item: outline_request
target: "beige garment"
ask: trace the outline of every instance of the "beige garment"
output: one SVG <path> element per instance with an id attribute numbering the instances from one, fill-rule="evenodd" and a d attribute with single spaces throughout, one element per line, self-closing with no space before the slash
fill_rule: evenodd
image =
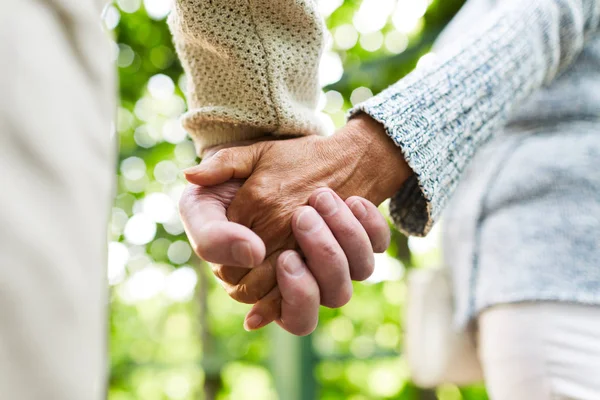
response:
<path id="1" fill-rule="evenodd" d="M 109 44 L 99 22 L 100 1 L 95 0 L 9 0 L 3 3 L 0 18 L 0 364 L 0 399 L 16 400 L 100 400 L 105 392 L 106 372 L 106 224 L 111 202 L 113 149 L 110 125 L 113 116 L 114 90 Z"/>
<path id="2" fill-rule="evenodd" d="M 495 306 L 485 311 L 478 317 L 479 329 L 479 351 L 488 390 L 491 400 L 600 400 L 600 307 L 571 303 L 536 302 Z"/>
<path id="3" fill-rule="evenodd" d="M 319 96 L 318 67 L 324 41 L 324 28 L 314 0 L 256 0 L 252 1 L 230 0 L 177 0 L 169 19 L 177 50 L 188 78 L 188 105 L 190 110 L 183 118 L 184 127 L 193 137 L 199 151 L 209 146 L 240 140 L 254 139 L 269 133 L 280 135 L 292 135 L 321 134 L 325 131 L 316 108 Z"/>

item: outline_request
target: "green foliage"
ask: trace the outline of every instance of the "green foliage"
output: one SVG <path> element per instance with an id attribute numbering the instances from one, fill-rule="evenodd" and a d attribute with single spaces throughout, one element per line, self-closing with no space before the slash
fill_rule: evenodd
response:
<path id="1" fill-rule="evenodd" d="M 176 212 L 177 199 L 185 184 L 179 171 L 197 162 L 193 146 L 179 126 L 177 117 L 186 110 L 183 96 L 185 81 L 163 16 L 149 16 L 139 0 L 118 0 L 105 14 L 105 24 L 114 32 L 116 61 L 118 65 L 120 101 L 117 123 L 120 144 L 118 193 L 110 226 L 110 335 L 111 367 L 109 396 L 111 400 L 266 399 L 292 400 L 274 389 L 297 379 L 299 388 L 315 387 L 321 400 L 406 399 L 485 399 L 485 392 L 479 388 L 461 389 L 449 386 L 425 393 L 410 384 L 405 360 L 400 356 L 403 334 L 401 313 L 406 287 L 402 279 L 405 269 L 435 263 L 440 258 L 435 238 L 408 241 L 396 231 L 388 254 L 377 259 L 377 276 L 373 283 L 355 284 L 355 295 L 351 303 L 339 310 L 322 309 L 318 330 L 307 340 L 284 338 L 289 343 L 300 343 L 300 357 L 281 347 L 275 327 L 247 334 L 241 327 L 247 307 L 231 300 L 210 275 L 209 268 L 192 256 Z M 325 67 L 334 70 L 339 59 L 345 72 L 326 88 L 324 111 L 338 128 L 344 123 L 345 113 L 352 104 L 378 92 L 407 74 L 430 49 L 433 40 L 462 4 L 461 0 L 432 1 L 423 17 L 417 15 L 414 21 L 407 21 L 403 14 L 419 0 L 399 0 L 397 13 L 371 32 L 357 33 L 357 16 L 363 1 L 347 0 L 327 15 L 327 24 L 333 36 L 332 47 L 327 53 L 334 64 Z M 277 362 L 296 361 L 303 366 L 293 376 L 281 377 L 273 367 Z M 363 0 L 371 7 L 378 7 L 379 0 Z M 323 0 L 322 3 L 337 4 L 336 0 Z"/>

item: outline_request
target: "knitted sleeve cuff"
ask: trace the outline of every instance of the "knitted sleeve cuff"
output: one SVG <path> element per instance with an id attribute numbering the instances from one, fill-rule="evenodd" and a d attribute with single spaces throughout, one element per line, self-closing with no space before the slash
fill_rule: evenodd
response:
<path id="1" fill-rule="evenodd" d="M 188 79 L 187 97 L 189 110 L 183 117 L 183 125 L 193 138 L 199 150 L 211 146 L 242 140 L 252 139 L 269 134 L 280 135 L 325 134 L 324 124 L 316 109 L 320 93 L 318 70 L 323 44 L 324 27 L 313 0 L 256 0 L 251 2 L 223 0 L 177 0 L 169 22 L 177 51 Z"/>

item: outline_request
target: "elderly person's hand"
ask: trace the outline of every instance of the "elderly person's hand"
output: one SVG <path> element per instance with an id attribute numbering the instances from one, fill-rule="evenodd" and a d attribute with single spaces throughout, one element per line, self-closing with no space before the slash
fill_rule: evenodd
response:
<path id="1" fill-rule="evenodd" d="M 340 204 L 341 211 L 323 218 L 310 206 L 301 207 L 295 212 L 292 225 L 299 249 L 304 255 L 304 260 L 297 251 L 285 251 L 273 259 L 272 275 L 276 275 L 277 286 L 253 308 L 245 323 L 247 329 L 257 329 L 276 319 L 278 324 L 291 333 L 298 335 L 309 334 L 316 327 L 321 296 L 320 288 L 332 283 L 346 289 L 338 292 L 347 299 L 352 294 L 347 259 L 358 251 L 365 251 L 368 262 L 362 265 L 364 276 L 369 275 L 373 268 L 372 257 L 373 249 L 383 251 L 389 244 L 390 232 L 386 221 L 373 204 L 361 198 L 351 197 L 344 203 L 331 189 L 319 189 L 311 196 L 310 205 L 322 193 L 329 192 Z M 225 211 L 241 185 L 241 181 L 231 181 L 214 187 L 189 186 L 182 196 L 180 208 L 186 231 L 197 253 L 206 260 L 231 265 L 246 265 L 245 261 L 240 263 L 235 244 L 240 242 L 249 244 L 252 259 L 264 257 L 264 246 L 256 234 L 246 227 L 227 221 Z M 335 238 L 342 236 L 349 228 L 354 236 L 354 240 L 347 239 L 343 248 Z M 308 231 L 300 228 L 299 219 L 313 219 L 314 227 Z M 218 276 L 220 269 L 227 270 L 236 267 L 214 267 Z M 234 292 L 236 286 L 224 283 L 225 287 Z M 244 274 L 251 270 L 245 267 L 238 270 Z M 346 204 L 350 205 L 355 214 L 349 210 Z"/>
<path id="2" fill-rule="evenodd" d="M 331 188 L 343 198 L 358 195 L 378 204 L 398 190 L 411 172 L 404 160 L 400 151 L 386 135 L 381 126 L 367 116 L 359 116 L 349 122 L 345 128 L 332 137 L 305 137 L 291 140 L 263 142 L 248 146 L 220 150 L 208 160 L 185 173 L 189 181 L 206 187 L 223 184 L 233 179 L 247 179 L 227 209 L 227 219 L 250 228 L 264 241 L 266 248 L 262 248 L 255 239 L 237 240 L 219 249 L 238 255 L 238 263 L 221 262 L 225 265 L 257 265 L 246 275 L 248 271 L 229 267 L 217 267 L 216 274 L 229 285 L 229 293 L 240 302 L 254 303 L 261 299 L 248 316 L 247 327 L 257 328 L 279 317 L 276 313 L 279 297 L 275 273 L 278 258 L 283 250 L 298 248 L 291 228 L 303 232 L 310 232 L 320 226 L 309 210 L 298 211 L 309 199 L 321 218 L 330 224 L 327 219 L 333 217 L 351 222 L 339 227 L 339 233 L 334 235 L 343 252 L 333 246 L 324 250 L 332 261 L 311 270 L 319 282 L 321 304 L 331 307 L 341 306 L 349 300 L 351 289 L 348 280 L 343 279 L 344 267 L 349 268 L 351 279 L 364 280 L 372 271 L 372 249 L 364 246 L 365 233 L 358 221 L 346 218 L 349 207 L 329 190 L 311 195 L 318 188 Z M 358 203 L 351 202 L 355 215 L 364 213 Z"/>

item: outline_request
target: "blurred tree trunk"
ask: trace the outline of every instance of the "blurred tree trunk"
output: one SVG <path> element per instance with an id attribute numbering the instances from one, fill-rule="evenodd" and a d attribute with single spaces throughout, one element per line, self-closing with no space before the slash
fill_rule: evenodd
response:
<path id="1" fill-rule="evenodd" d="M 198 285 L 196 295 L 198 306 L 198 320 L 200 324 L 201 333 L 202 349 L 203 367 L 205 375 L 204 386 L 204 400 L 215 400 L 222 387 L 220 368 L 215 369 L 211 362 L 216 355 L 214 354 L 215 344 L 215 339 L 210 332 L 210 328 L 207 316 L 208 310 L 207 300 L 209 288 L 209 283 L 205 268 L 202 262 L 195 263 L 198 277 Z"/>
<path id="2" fill-rule="evenodd" d="M 419 399 L 422 400 L 438 400 L 435 390 L 431 389 L 421 389 L 420 392 Z"/>

